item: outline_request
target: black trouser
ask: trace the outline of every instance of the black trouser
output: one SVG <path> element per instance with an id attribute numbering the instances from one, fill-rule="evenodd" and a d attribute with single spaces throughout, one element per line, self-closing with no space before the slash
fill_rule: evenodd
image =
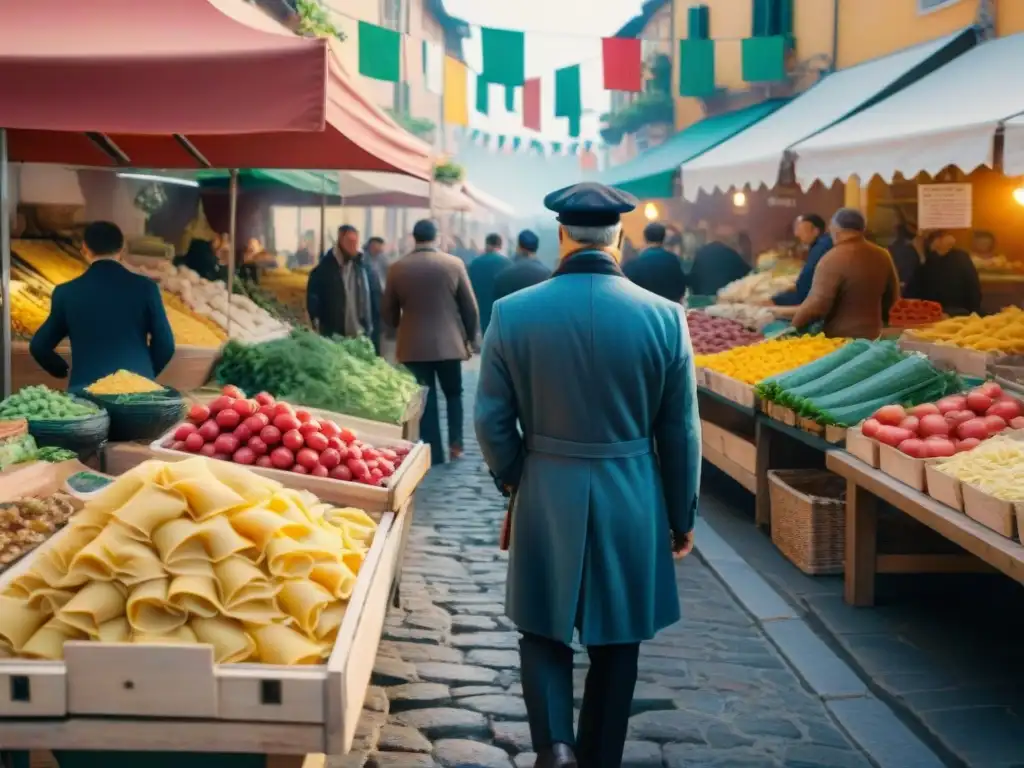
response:
<path id="1" fill-rule="evenodd" d="M 639 643 L 615 645 L 587 646 L 590 668 L 587 675 L 577 735 L 573 729 L 573 650 L 562 642 L 523 632 L 520 643 L 522 685 L 534 750 L 539 752 L 555 743 L 564 743 L 574 748 L 580 768 L 620 768 L 626 739 L 638 669 Z"/>
<path id="2" fill-rule="evenodd" d="M 410 362 L 403 364 L 410 370 L 421 385 L 428 387 L 428 394 L 420 426 L 420 437 L 431 446 L 432 465 L 445 463 L 445 452 L 441 432 L 435 377 L 446 400 L 449 445 L 461 447 L 463 443 L 462 360 L 444 360 L 427 362 Z"/>

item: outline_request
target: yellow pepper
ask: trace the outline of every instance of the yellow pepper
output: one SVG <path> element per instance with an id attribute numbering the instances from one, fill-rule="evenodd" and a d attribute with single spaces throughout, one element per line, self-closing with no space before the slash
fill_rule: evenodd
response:
<path id="1" fill-rule="evenodd" d="M 724 352 L 708 355 L 697 355 L 694 359 L 695 366 L 709 369 L 752 385 L 772 376 L 803 366 L 828 354 L 847 343 L 848 339 L 826 337 L 820 334 L 815 335 L 764 341 L 753 345 L 734 348 Z"/>

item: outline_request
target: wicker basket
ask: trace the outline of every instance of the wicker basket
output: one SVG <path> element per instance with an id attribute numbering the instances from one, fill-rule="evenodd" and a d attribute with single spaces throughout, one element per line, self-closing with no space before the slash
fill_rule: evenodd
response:
<path id="1" fill-rule="evenodd" d="M 844 568 L 845 542 L 845 480 L 828 471 L 799 469 L 769 471 L 771 512 L 771 538 L 782 553 L 803 572 L 809 575 L 830 575 L 842 573 Z"/>

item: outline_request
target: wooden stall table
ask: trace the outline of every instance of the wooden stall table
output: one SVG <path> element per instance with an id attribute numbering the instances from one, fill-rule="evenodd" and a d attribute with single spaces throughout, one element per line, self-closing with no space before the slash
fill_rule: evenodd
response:
<path id="1" fill-rule="evenodd" d="M 698 402 L 702 431 L 702 454 L 704 459 L 752 493 L 756 492 L 755 470 L 756 456 L 756 412 L 754 408 L 744 406 L 704 387 L 698 387 Z"/>
<path id="2" fill-rule="evenodd" d="M 875 601 L 876 573 L 894 574 L 970 572 L 998 570 L 1024 585 L 1024 547 L 976 522 L 965 515 L 904 484 L 843 451 L 834 450 L 827 453 L 826 464 L 829 469 L 847 480 L 845 602 L 855 606 L 872 606 Z M 878 544 L 878 524 L 880 501 L 888 504 L 970 554 L 880 554 Z"/>

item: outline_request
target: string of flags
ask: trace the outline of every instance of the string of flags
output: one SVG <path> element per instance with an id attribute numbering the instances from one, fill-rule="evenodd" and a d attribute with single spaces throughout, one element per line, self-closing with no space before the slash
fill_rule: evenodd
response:
<path id="1" fill-rule="evenodd" d="M 564 142 L 560 141 L 547 141 L 519 136 L 489 132 L 477 129 L 463 131 L 463 139 L 474 146 L 485 148 L 503 154 L 533 154 L 546 157 L 557 156 L 577 156 L 605 149 L 603 144 L 590 140 Z"/>

